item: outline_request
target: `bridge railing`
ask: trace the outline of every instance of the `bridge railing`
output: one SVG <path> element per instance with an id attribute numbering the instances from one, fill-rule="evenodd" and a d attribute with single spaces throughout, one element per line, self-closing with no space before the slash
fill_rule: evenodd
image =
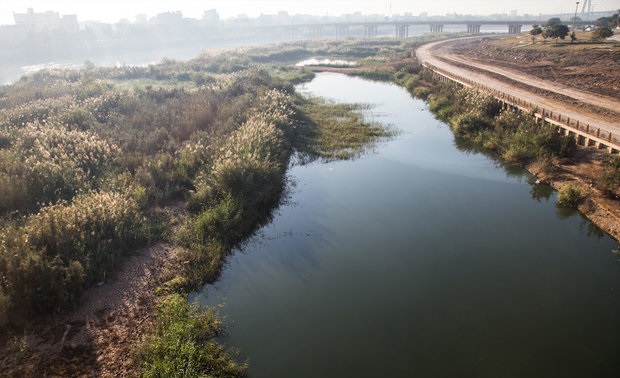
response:
<path id="1" fill-rule="evenodd" d="M 578 119 L 569 117 L 551 109 L 546 109 L 534 103 L 489 87 L 465 77 L 447 71 L 428 63 L 423 63 L 424 66 L 440 76 L 440 79 L 455 82 L 467 87 L 471 87 L 490 94 L 507 105 L 525 112 L 532 112 L 535 117 L 539 120 L 557 126 L 560 132 L 570 135 L 576 135 L 576 139 L 578 144 L 586 146 L 594 146 L 608 149 L 610 153 L 618 153 L 620 150 L 620 136 L 600 127 L 586 123 Z"/>

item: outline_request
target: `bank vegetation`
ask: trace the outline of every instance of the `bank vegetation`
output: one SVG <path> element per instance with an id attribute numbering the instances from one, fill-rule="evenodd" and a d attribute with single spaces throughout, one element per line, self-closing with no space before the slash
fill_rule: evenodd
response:
<path id="1" fill-rule="evenodd" d="M 36 351 L 27 344 L 29 329 L 43 329 L 46 322 L 77 307 L 86 288 L 106 281 L 130 254 L 140 248 L 162 242 L 174 244 L 178 250 L 164 280 L 157 285 L 158 305 L 148 330 L 133 348 L 139 364 L 130 375 L 159 376 L 210 376 L 231 377 L 244 375 L 246 365 L 235 360 L 235 354 L 218 343 L 225 329 L 214 310 L 200 308 L 187 302 L 187 294 L 217 279 L 229 252 L 269 219 L 272 211 L 278 204 L 286 184 L 286 172 L 293 155 L 296 162 L 354 157 L 375 140 L 390 134 L 388 130 L 364 121 L 361 105 L 338 105 L 296 94 L 294 84 L 312 79 L 310 71 L 292 69 L 277 62 L 266 64 L 267 56 L 279 53 L 268 49 L 259 53 L 234 53 L 216 56 L 205 55 L 184 63 L 168 60 L 146 67 L 96 67 L 89 63 L 81 70 L 45 70 L 26 76 L 13 85 L 0 87 L 0 319 L 4 372 L 46 374 L 48 365 L 23 369 Z M 181 203 L 186 210 L 179 214 L 169 210 Z M 11 356 L 19 344 L 18 357 Z"/>
<path id="2" fill-rule="evenodd" d="M 536 164 L 547 177 L 555 175 L 560 164 L 578 151 L 574 139 L 559 134 L 552 127 L 536 123 L 531 115 L 514 111 L 486 94 L 439 82 L 415 60 L 413 50 L 426 39 L 298 42 L 283 46 L 242 50 L 214 56 L 205 54 L 186 62 L 167 60 L 145 67 L 96 67 L 88 63 L 83 69 L 40 71 L 0 89 L 0 325 L 6 372 L 17 372 L 35 351 L 21 341 L 30 339 L 27 331 L 77 307 L 86 288 L 105 282 L 136 249 L 164 242 L 174 245 L 177 251 L 164 277 L 154 289 L 158 303 L 141 339 L 131 349 L 138 362 L 129 375 L 238 377 L 244 375 L 247 366 L 218 341 L 226 329 L 215 311 L 187 303 L 188 294 L 217 279 L 230 252 L 270 219 L 273 209 L 279 204 L 286 185 L 286 170 L 293 163 L 356 157 L 376 141 L 391 135 L 390 129 L 364 121 L 364 104 L 337 104 L 296 94 L 294 85 L 313 79 L 313 70 L 329 70 L 333 68 L 295 68 L 292 63 L 312 57 L 332 57 L 355 60 L 356 65 L 337 70 L 373 80 L 389 80 L 403 86 L 414 96 L 424 99 L 438 118 L 451 125 L 458 147 L 489 154 L 511 164 L 526 166 Z M 620 187 L 620 159 L 610 156 L 595 184 L 610 197 L 616 196 Z M 562 196 L 567 206 L 576 206 L 584 200 L 585 191 L 567 188 Z M 45 375 L 45 366 L 30 370 Z"/>

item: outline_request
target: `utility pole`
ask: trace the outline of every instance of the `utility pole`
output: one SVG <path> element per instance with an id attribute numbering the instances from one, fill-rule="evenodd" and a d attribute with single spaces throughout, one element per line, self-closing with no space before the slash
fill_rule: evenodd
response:
<path id="1" fill-rule="evenodd" d="M 576 4 L 575 11 L 574 15 L 572 28 L 572 32 L 575 33 L 575 27 L 577 11 L 578 9 L 579 1 L 577 1 Z"/>

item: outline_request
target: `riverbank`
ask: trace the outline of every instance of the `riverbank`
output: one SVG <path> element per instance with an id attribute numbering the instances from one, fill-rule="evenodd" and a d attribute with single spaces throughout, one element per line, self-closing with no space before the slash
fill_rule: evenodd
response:
<path id="1" fill-rule="evenodd" d="M 366 377 L 387 376 L 502 376 L 517 371 L 523 376 L 559 374 L 577 378 L 585 371 L 598 376 L 614 376 L 620 369 L 613 352 L 620 339 L 608 337 L 619 333 L 617 291 L 620 273 L 613 250 L 618 244 L 575 211 L 556 208 L 554 191 L 547 185 L 534 185 L 536 180 L 522 168 L 506 165 L 457 141 L 446 124 L 438 121 L 425 104 L 398 85 L 324 72 L 302 87 L 304 91 L 341 101 L 370 103 L 369 116 L 393 126 L 399 134 L 356 160 L 294 167 L 291 172 L 292 186 L 287 203 L 280 207 L 273 220 L 231 257 L 219 281 L 194 294 L 201 305 L 222 305 L 221 312 L 231 323 L 227 340 L 240 348 L 241 356 L 250 360 L 249 376 L 288 377 L 291 371 L 308 378 L 326 375 Z M 582 353 L 585 344 L 592 353 Z"/>
<path id="2" fill-rule="evenodd" d="M 617 198 L 613 198 L 603 192 L 598 186 L 605 161 L 610 157 L 606 151 L 579 147 L 574 156 L 557 164 L 557 171 L 552 174 L 544 173 L 540 164 L 535 162 L 524 166 L 528 171 L 558 191 L 569 184 L 579 187 L 584 196 L 584 200 L 579 203 L 578 209 L 582 214 L 615 240 L 620 242 L 620 204 Z"/>
<path id="3" fill-rule="evenodd" d="M 600 118 L 607 122 L 615 122 L 614 99 L 606 97 L 618 78 L 614 76 L 620 71 L 619 61 L 613 58 L 618 52 L 619 44 L 611 42 L 600 45 L 589 43 L 579 46 L 563 44 L 563 46 L 539 45 L 528 48 L 520 46 L 522 36 L 510 36 L 501 38 L 471 38 L 462 43 L 443 43 L 439 45 L 443 47 L 437 54 L 445 53 L 452 57 L 462 54 L 471 57 L 475 62 L 488 57 L 491 63 L 485 61 L 485 70 L 495 70 L 491 66 L 497 63 L 497 69 L 510 69 L 526 74 L 534 60 L 537 66 L 544 66 L 544 70 L 538 70 L 535 74 L 538 80 L 544 78 L 543 72 L 559 72 L 553 75 L 554 86 L 570 86 L 573 92 L 580 90 L 579 83 L 590 74 L 596 76 L 599 70 L 603 76 L 611 78 L 602 86 L 588 86 L 587 90 L 594 92 L 593 96 L 603 96 L 605 107 L 596 107 L 583 103 L 574 98 L 564 104 L 577 112 L 587 109 L 586 113 Z M 585 198 L 579 205 L 579 209 L 583 214 L 616 240 L 620 240 L 620 203 L 618 199 L 618 188 L 614 187 L 611 192 L 600 188 L 601 174 L 610 156 L 607 152 L 590 147 L 578 147 L 572 157 L 547 160 L 543 163 L 524 160 L 518 163 L 557 190 L 567 185 L 575 185 L 580 188 Z M 418 60 L 410 56 L 393 53 L 392 58 L 377 64 L 360 65 L 359 67 L 316 67 L 317 72 L 323 70 L 365 77 L 377 80 L 391 80 L 405 87 L 415 96 L 426 99 L 432 94 L 438 83 L 420 67 Z M 597 61 L 587 67 L 594 67 L 592 72 L 585 72 L 582 66 L 589 51 L 596 51 Z M 514 80 L 502 75 L 494 74 L 493 78 L 503 80 L 505 85 L 519 85 Z M 441 119 L 445 117 L 443 105 L 439 105 L 435 110 Z M 578 98 L 587 98 L 587 95 L 574 96 Z M 553 164 L 553 169 L 549 169 L 549 164 Z M 576 70 L 583 74 L 575 75 Z M 610 65 L 616 68 L 610 70 Z M 475 69 L 479 73 L 484 71 Z M 477 48 L 484 44 L 482 49 Z"/>
<path id="4" fill-rule="evenodd" d="M 316 52 L 360 58 L 358 67 L 332 69 L 345 73 L 397 82 L 422 99 L 430 95 L 434 84 L 412 55 L 416 40 L 365 43 L 339 42 L 259 52 L 253 51 L 228 56 L 202 57 L 189 63 L 167 62 L 147 67 L 88 68 L 78 71 L 40 72 L 0 92 L 3 132 L 0 136 L 0 185 L 8 195 L 0 199 L 3 212 L 2 237 L 7 240 L 9 264 L 0 264 L 6 279 L 0 283 L 1 321 L 20 320 L 18 314 L 49 313 L 4 334 L 1 364 L 5 374 L 16 376 L 49 375 L 136 376 L 148 370 L 180 369 L 192 359 L 176 352 L 175 342 L 182 338 L 189 350 L 202 351 L 205 345 L 218 345 L 210 349 L 231 375 L 243 375 L 244 363 L 234 364 L 235 352 L 214 343 L 225 329 L 215 313 L 202 314 L 185 301 L 188 292 L 217 279 L 231 248 L 247 238 L 260 225 L 268 221 L 281 196 L 288 159 L 294 150 L 303 160 L 348 158 L 362 153 L 370 142 L 390 135 L 390 131 L 366 122 L 358 115 L 359 106 L 304 101 L 295 95 L 292 84 L 311 79 L 309 69 L 294 69 L 276 62 L 310 56 Z M 602 155 L 582 154 L 580 148 L 574 157 L 553 159 L 559 169 L 551 176 L 548 166 L 529 165 L 529 169 L 546 181 L 557 180 L 558 187 L 572 181 L 595 187 L 597 167 L 602 170 Z M 595 203 L 592 196 L 580 207 L 599 209 L 598 223 L 609 222 L 609 234 L 617 233 L 616 202 L 606 197 Z M 39 171 L 32 173 L 18 163 L 29 159 Z M 44 177 L 39 186 L 27 186 L 31 177 Z M 98 252 L 98 265 L 90 264 L 93 251 Z M 267 63 L 269 68 L 257 69 L 255 62 Z M 37 149 L 28 149 L 24 141 L 33 142 Z M 176 340 L 166 338 L 174 327 Z M 86 157 L 82 160 L 70 160 L 73 155 Z M 572 177 L 570 167 L 580 167 Z M 144 349 L 145 343 L 156 348 Z"/>
<path id="5" fill-rule="evenodd" d="M 615 42 L 598 43 L 584 42 L 577 44 L 545 45 L 540 42 L 528 45 L 523 35 L 497 38 L 472 38 L 440 44 L 440 50 L 434 53 L 451 62 L 490 76 L 507 84 L 531 90 L 534 94 L 546 93 L 553 98 L 564 102 L 562 108 L 555 112 L 562 112 L 565 107 L 570 107 L 575 112 L 580 112 L 617 126 L 617 110 L 620 103 L 611 95 L 620 79 L 618 75 L 620 68 L 619 61 L 615 57 L 620 51 L 620 45 Z M 569 159 L 559 159 L 553 162 L 555 167 L 552 171 L 541 169 L 541 164 L 537 162 L 525 164 L 525 168 L 558 191 L 569 184 L 579 187 L 585 197 L 578 207 L 583 214 L 616 240 L 620 240 L 620 205 L 616 186 L 612 191 L 600 189 L 601 175 L 609 154 L 591 147 L 580 147 Z M 578 39 L 588 38 L 588 33 L 580 33 Z M 529 82 L 528 75 L 535 79 Z M 527 80 L 525 84 L 521 84 L 520 80 Z"/>
<path id="6" fill-rule="evenodd" d="M 5 195 L 0 200 L 1 221 L 0 276 L 0 325 L 2 329 L 0 371 L 9 376 L 138 376 L 215 373 L 219 376 L 243 376 L 246 364 L 236 361 L 234 352 L 217 341 L 226 330 L 214 309 L 201 310 L 187 303 L 187 293 L 217 279 L 230 251 L 266 222 L 281 199 L 290 158 L 294 153 L 301 161 L 343 159 L 359 155 L 372 141 L 391 134 L 385 128 L 365 122 L 359 114 L 360 105 L 338 105 L 297 96 L 292 83 L 308 80 L 313 75 L 279 66 L 259 70 L 244 56 L 205 56 L 189 62 L 165 62 L 147 67 L 87 68 L 77 71 L 40 71 L 1 91 L 0 187 Z M 20 164 L 24 161 L 35 167 L 32 173 Z"/>

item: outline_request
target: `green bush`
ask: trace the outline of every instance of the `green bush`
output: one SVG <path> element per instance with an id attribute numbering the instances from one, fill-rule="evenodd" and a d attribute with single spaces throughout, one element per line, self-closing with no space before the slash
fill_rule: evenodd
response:
<path id="1" fill-rule="evenodd" d="M 231 378 L 243 376 L 247 368 L 245 364 L 241 365 L 234 361 L 235 355 L 217 343 L 217 338 L 223 335 L 224 329 L 222 322 L 213 310 L 200 308 L 196 305 L 190 305 L 185 297 L 174 295 L 160 302 L 157 313 L 155 334 L 146 340 L 141 348 L 142 370 L 142 376 L 146 378 L 157 377 L 214 377 Z"/>
<path id="2" fill-rule="evenodd" d="M 611 196 L 615 195 L 620 187 L 620 156 L 615 155 L 608 158 L 604 163 L 600 175 L 598 179 L 598 185 L 601 189 L 606 195 Z"/>
<path id="3" fill-rule="evenodd" d="M 456 117 L 456 119 L 451 123 L 453 131 L 457 136 L 462 137 L 468 135 L 472 136 L 486 129 L 490 128 L 490 124 L 485 120 L 474 114 L 470 113 L 465 113 Z"/>
<path id="4" fill-rule="evenodd" d="M 583 200 L 583 195 L 581 189 L 577 185 L 569 184 L 564 186 L 559 190 L 558 195 L 557 203 L 559 206 L 576 209 L 581 201 Z"/>
<path id="5" fill-rule="evenodd" d="M 388 70 L 384 70 L 374 69 L 376 70 L 371 70 L 357 71 L 350 74 L 361 77 L 366 79 L 378 81 L 391 81 L 393 78 L 393 73 Z"/>
<path id="6" fill-rule="evenodd" d="M 439 94 L 433 94 L 429 95 L 428 99 L 429 105 L 429 110 L 436 114 L 439 119 L 448 122 L 453 115 L 458 111 L 455 100 L 448 94 L 441 93 Z"/>
<path id="7" fill-rule="evenodd" d="M 535 144 L 533 140 L 534 134 L 526 128 L 521 127 L 511 134 L 504 135 L 505 140 L 504 141 L 502 156 L 507 162 L 515 163 L 524 162 L 537 156 L 540 147 Z"/>
<path id="8" fill-rule="evenodd" d="M 194 228 L 197 239 L 203 244 L 207 244 L 211 241 L 222 243 L 222 245 L 231 246 L 238 242 L 242 234 L 241 226 L 244 221 L 242 208 L 236 200 L 229 194 L 215 205 L 204 210 L 195 219 L 194 224 Z"/>
<path id="9" fill-rule="evenodd" d="M 503 110 L 500 102 L 489 95 L 470 89 L 459 89 L 450 85 L 440 84 L 433 88 L 432 94 L 428 95 L 429 109 L 436 114 L 439 119 L 449 122 L 456 137 L 474 143 L 481 148 L 495 152 L 508 162 L 521 164 L 537 159 L 545 159 L 549 163 L 553 157 L 568 157 L 576 151 L 576 142 L 573 136 L 562 136 L 551 126 L 537 125 L 533 116 L 515 110 Z"/>
<path id="10" fill-rule="evenodd" d="M 429 88 L 425 87 L 416 87 L 413 91 L 413 95 L 417 98 L 424 99 L 422 100 L 427 100 L 431 92 Z"/>

